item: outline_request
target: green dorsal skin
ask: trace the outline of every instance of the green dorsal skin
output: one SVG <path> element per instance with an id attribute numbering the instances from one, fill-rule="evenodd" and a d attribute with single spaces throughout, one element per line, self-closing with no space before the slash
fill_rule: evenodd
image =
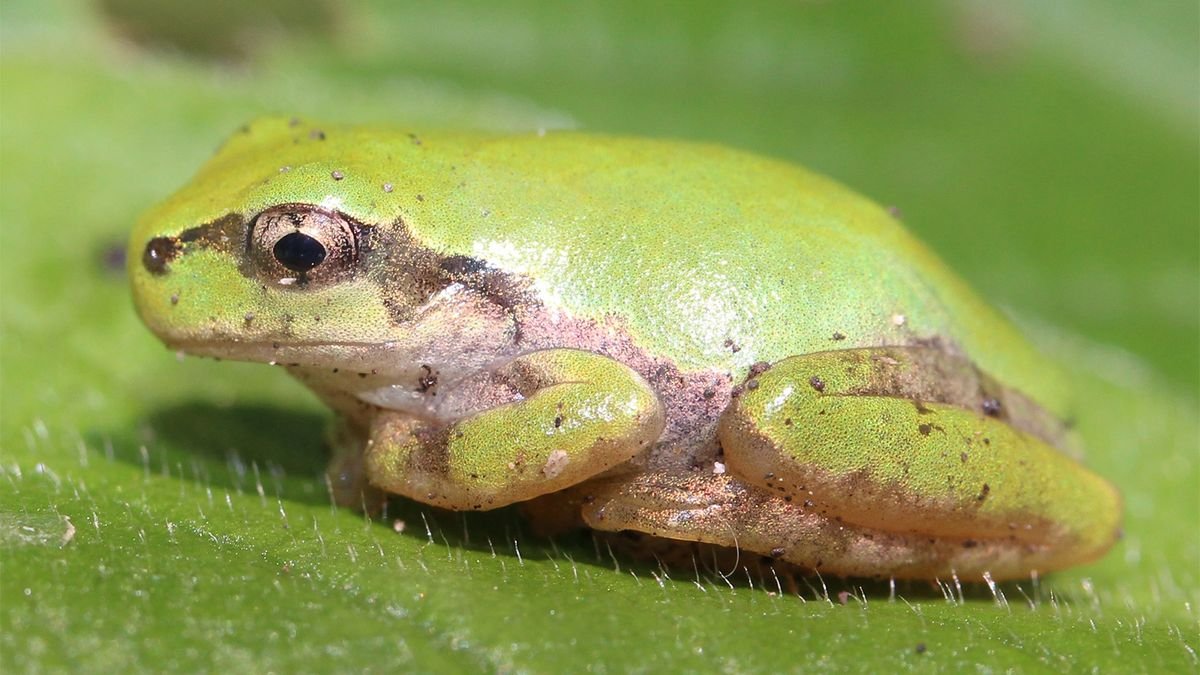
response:
<path id="1" fill-rule="evenodd" d="M 1002 382 L 1019 382 L 1021 390 L 1058 415 L 1068 413 L 1067 390 L 1056 369 L 882 208 L 835 182 L 794 165 L 712 145 L 555 132 L 504 136 L 415 132 L 385 127 L 344 127 L 299 123 L 282 118 L 259 120 L 231 138 L 188 187 L 143 220 L 130 257 L 139 261 L 147 236 L 171 235 L 234 211 L 248 216 L 277 203 L 304 202 L 336 208 L 366 223 L 387 225 L 401 218 L 416 239 L 445 254 L 469 255 L 533 279 L 546 302 L 592 318 L 616 316 L 643 347 L 688 369 L 712 368 L 742 376 L 752 363 L 822 350 L 937 340 L 963 352 Z"/>

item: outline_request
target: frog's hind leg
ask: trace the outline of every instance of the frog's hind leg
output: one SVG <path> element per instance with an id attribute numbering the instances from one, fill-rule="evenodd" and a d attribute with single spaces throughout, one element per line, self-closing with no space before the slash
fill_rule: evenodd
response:
<path id="1" fill-rule="evenodd" d="M 364 460 L 371 484 L 392 493 L 400 494 L 434 506 L 458 510 L 487 510 L 568 488 L 632 458 L 659 437 L 664 425 L 664 411 L 654 391 L 637 373 L 620 362 L 593 352 L 570 349 L 548 349 L 517 356 L 493 370 L 479 373 L 480 387 L 512 392 L 510 401 L 445 422 L 425 419 L 397 411 L 383 411 L 373 420 Z"/>
<path id="2" fill-rule="evenodd" d="M 1044 571 L 1095 559 L 1112 544 L 1120 523 L 1120 501 L 1115 489 L 1055 445 L 1063 443 L 1063 425 L 1018 392 L 999 386 L 965 359 L 935 349 L 882 347 L 817 353 L 785 359 L 750 380 L 722 417 L 718 432 L 729 470 L 754 486 L 852 529 L 875 532 L 901 539 L 927 539 L 969 548 L 985 547 Z"/>
<path id="3" fill-rule="evenodd" d="M 735 559 L 724 572 L 761 562 L 757 556 L 828 575 L 889 579 L 944 579 L 981 580 L 986 573 L 996 580 L 1027 576 L 1031 569 L 1052 570 L 1056 553 L 1044 546 L 1030 545 L 1013 546 L 1009 541 L 935 538 L 913 533 L 900 533 L 857 527 L 824 515 L 811 503 L 795 503 L 732 476 L 701 473 L 682 475 L 651 472 L 629 477 L 592 481 L 574 491 L 586 525 L 595 529 L 614 532 L 633 531 L 660 538 L 714 545 L 735 551 Z"/>

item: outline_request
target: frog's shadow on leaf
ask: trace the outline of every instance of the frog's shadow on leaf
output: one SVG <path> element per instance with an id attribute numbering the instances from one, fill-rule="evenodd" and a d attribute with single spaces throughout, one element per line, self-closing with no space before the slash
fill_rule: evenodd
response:
<path id="1" fill-rule="evenodd" d="M 261 404 L 222 405 L 201 401 L 166 406 L 151 412 L 137 428 L 110 433 L 89 433 L 89 446 L 111 452 L 110 458 L 143 468 L 148 472 L 231 492 L 253 494 L 261 489 L 267 496 L 327 508 L 331 500 L 321 478 L 330 455 L 326 441 L 327 415 Z M 768 561 L 738 556 L 733 550 L 660 542 L 648 548 L 620 534 L 598 534 L 579 531 L 548 538 L 532 534 L 516 508 L 460 513 L 445 511 L 398 498 L 390 501 L 378 526 L 394 528 L 396 523 L 404 523 L 403 535 L 440 545 L 466 548 L 501 556 L 561 560 L 657 579 L 673 579 L 712 587 L 753 588 L 845 603 L 865 595 L 872 599 L 891 594 L 888 582 L 868 579 L 817 578 L 782 569 L 774 574 Z M 943 586 L 925 582 L 897 582 L 897 590 L 910 599 L 940 599 L 960 593 L 967 599 L 992 600 L 992 595 L 984 585 L 955 587 L 953 580 L 943 580 Z M 1005 592 L 1020 598 L 1019 591 L 1006 583 Z M 673 551 L 655 551 L 665 545 Z"/>

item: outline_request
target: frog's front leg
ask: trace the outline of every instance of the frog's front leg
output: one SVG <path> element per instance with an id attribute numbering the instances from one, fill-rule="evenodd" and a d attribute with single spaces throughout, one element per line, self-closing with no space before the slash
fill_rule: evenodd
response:
<path id="1" fill-rule="evenodd" d="M 747 481 L 848 526 L 972 545 L 992 541 L 1017 550 L 1042 549 L 1053 552 L 1046 558 L 1056 567 L 1089 560 L 1106 550 L 1119 530 L 1120 500 L 1113 487 L 1054 445 L 1063 443 L 1066 428 L 1024 396 L 993 381 L 965 359 L 936 349 L 882 347 L 817 353 L 785 359 L 753 378 L 723 416 L 718 432 L 729 469 Z"/>
<path id="2" fill-rule="evenodd" d="M 435 506 L 458 510 L 486 510 L 525 500 L 568 487 L 626 461 L 658 439 L 664 425 L 664 411 L 654 391 L 636 372 L 619 362 L 596 353 L 570 349 L 549 349 L 521 355 L 482 375 L 492 389 L 510 390 L 515 400 L 447 421 L 426 419 L 398 411 L 382 411 L 373 421 L 364 457 L 366 475 L 373 486 Z"/>

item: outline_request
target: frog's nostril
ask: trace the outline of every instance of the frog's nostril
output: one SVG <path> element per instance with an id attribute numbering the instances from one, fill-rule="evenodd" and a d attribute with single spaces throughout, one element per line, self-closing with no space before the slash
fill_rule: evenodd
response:
<path id="1" fill-rule="evenodd" d="M 300 273 L 307 272 L 323 262 L 327 254 L 325 246 L 317 239 L 298 231 L 294 231 L 280 238 L 273 247 L 273 254 L 277 261 L 289 270 Z"/>
<path id="2" fill-rule="evenodd" d="M 169 237 L 156 237 L 148 242 L 142 256 L 143 267 L 152 274 L 157 275 L 165 274 L 169 263 L 175 258 L 179 251 L 179 245 L 176 239 Z"/>

